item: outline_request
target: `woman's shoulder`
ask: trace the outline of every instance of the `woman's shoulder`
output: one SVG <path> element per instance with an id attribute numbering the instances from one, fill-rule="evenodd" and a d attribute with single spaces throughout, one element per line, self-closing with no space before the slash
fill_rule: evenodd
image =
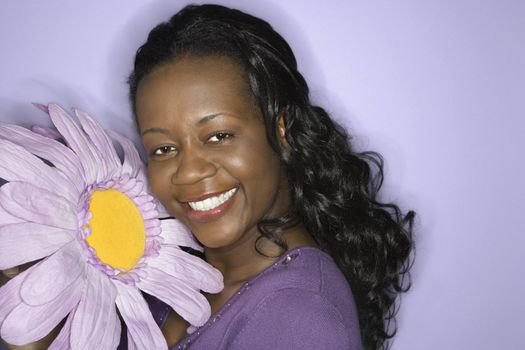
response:
<path id="1" fill-rule="evenodd" d="M 232 337 L 228 339 L 226 348 L 231 349 L 322 349 L 360 349 L 360 335 L 357 317 L 348 317 L 345 313 L 349 311 L 336 305 L 320 294 L 302 289 L 289 288 L 275 291 L 263 299 L 252 311 Z"/>
<path id="2" fill-rule="evenodd" d="M 303 247 L 289 251 L 275 264 L 252 281 L 252 291 L 245 294 L 243 310 L 239 314 L 239 320 L 235 334 L 228 342 L 228 348 L 239 349 L 250 347 L 272 348 L 276 349 L 291 348 L 312 349 L 316 348 L 345 349 L 359 349 L 360 340 L 358 320 L 354 301 L 348 283 L 331 258 L 319 249 Z"/>
<path id="3" fill-rule="evenodd" d="M 329 299 L 352 298 L 351 290 L 346 279 L 330 256 L 318 248 L 310 247 L 299 247 L 289 251 L 274 264 L 248 283 L 260 285 L 260 293 L 267 295 L 271 292 L 276 292 L 288 289 L 316 293 Z"/>
<path id="4" fill-rule="evenodd" d="M 255 307 L 260 309 L 262 304 L 266 304 L 265 310 L 269 308 L 268 304 L 272 301 L 284 301 L 288 299 L 293 299 L 292 303 L 298 300 L 303 303 L 295 309 L 296 313 L 305 312 L 310 314 L 309 307 L 316 304 L 333 305 L 341 314 L 354 316 L 357 314 L 351 288 L 344 276 L 330 256 L 318 248 L 310 247 L 300 247 L 289 251 L 271 267 L 249 282 L 254 287 L 250 296 L 254 299 Z"/>

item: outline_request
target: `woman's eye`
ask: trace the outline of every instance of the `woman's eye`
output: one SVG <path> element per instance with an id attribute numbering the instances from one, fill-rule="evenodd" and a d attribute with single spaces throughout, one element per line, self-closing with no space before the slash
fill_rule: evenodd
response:
<path id="1" fill-rule="evenodd" d="M 152 153 L 152 155 L 157 156 L 163 156 L 176 151 L 175 147 L 171 146 L 160 146 L 162 147 L 155 148 Z"/>
<path id="2" fill-rule="evenodd" d="M 208 142 L 215 143 L 217 143 L 225 139 L 229 138 L 233 136 L 233 134 L 225 132 L 220 132 L 218 133 L 217 133 L 208 138 Z"/>

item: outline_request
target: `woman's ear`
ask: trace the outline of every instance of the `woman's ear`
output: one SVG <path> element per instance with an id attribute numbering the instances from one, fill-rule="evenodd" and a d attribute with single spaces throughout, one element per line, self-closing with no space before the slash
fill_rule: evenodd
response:
<path id="1" fill-rule="evenodd" d="M 284 150 L 289 151 L 290 147 L 286 138 L 286 134 L 285 119 L 284 113 L 281 113 L 278 120 L 277 127 L 277 133 L 278 139 L 280 143 Z"/>

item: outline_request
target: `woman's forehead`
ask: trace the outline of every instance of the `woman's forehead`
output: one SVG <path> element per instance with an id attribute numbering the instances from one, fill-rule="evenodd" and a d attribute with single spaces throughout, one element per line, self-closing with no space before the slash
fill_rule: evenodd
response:
<path id="1" fill-rule="evenodd" d="M 219 113 L 236 114 L 253 114 L 255 106 L 247 87 L 247 83 L 242 69 L 234 60 L 223 56 L 210 56 L 204 57 L 186 56 L 159 67 L 146 76 L 140 84 L 137 95 L 136 106 L 139 123 L 142 127 L 145 120 L 151 121 L 160 117 L 170 115 L 200 117 Z"/>

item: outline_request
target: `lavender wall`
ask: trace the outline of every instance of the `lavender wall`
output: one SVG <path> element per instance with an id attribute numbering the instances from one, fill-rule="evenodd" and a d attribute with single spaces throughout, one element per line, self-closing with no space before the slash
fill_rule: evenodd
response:
<path id="1" fill-rule="evenodd" d="M 525 2 L 518 0 L 460 0 L 336 1 L 273 0 L 269 1 L 219 1 L 251 12 L 269 20 L 292 44 L 316 101 L 325 106 L 352 131 L 360 148 L 382 152 L 387 161 L 386 196 L 418 211 L 418 250 L 412 291 L 404 298 L 399 320 L 399 331 L 392 349 L 524 349 L 525 278 L 523 272 L 525 247 L 525 221 L 523 217 L 525 194 L 525 32 Z M 145 38 L 149 28 L 181 7 L 187 1 L 106 1 L 12 0 L 0 2 L 0 121 L 28 125 L 46 119 L 28 103 L 55 101 L 66 107 L 78 107 L 92 113 L 104 124 L 136 139 L 126 95 L 126 80 L 134 51 Z"/>

